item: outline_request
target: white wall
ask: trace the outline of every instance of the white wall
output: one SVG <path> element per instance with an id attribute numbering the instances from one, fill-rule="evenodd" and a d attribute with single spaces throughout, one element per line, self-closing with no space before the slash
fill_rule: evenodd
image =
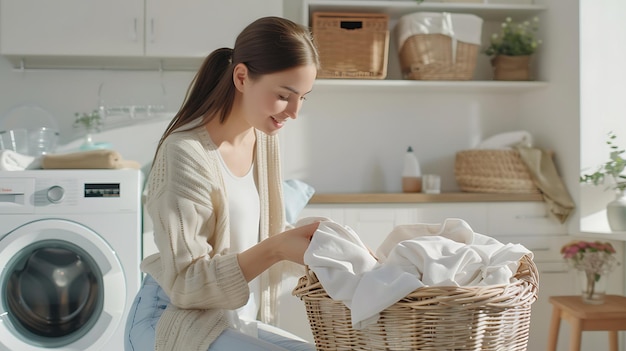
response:
<path id="1" fill-rule="evenodd" d="M 484 95 L 467 93 L 430 93 L 426 91 L 391 87 L 376 89 L 369 87 L 356 88 L 318 87 L 312 92 L 298 120 L 290 122 L 283 134 L 283 142 L 286 146 L 284 161 L 285 174 L 308 181 L 321 192 L 401 192 L 400 176 L 404 154 L 410 144 L 414 149 L 423 173 L 439 173 L 442 177 L 442 190 L 447 191 L 458 189 L 453 172 L 455 151 L 469 148 L 485 137 L 518 125 L 517 99 L 513 96 L 505 94 Z"/>
<path id="2" fill-rule="evenodd" d="M 591 174 L 600 163 L 608 161 L 609 150 L 606 143 L 608 131 L 614 131 L 617 135 L 616 142 L 622 149 L 626 148 L 626 115 L 624 111 L 624 84 L 626 77 L 623 58 L 626 54 L 626 46 L 618 39 L 626 35 L 626 24 L 623 20 L 623 15 L 626 11 L 626 3 L 619 0 L 581 0 L 581 31 L 580 35 L 581 49 L 580 55 L 581 67 L 581 112 L 580 123 L 582 132 L 580 145 L 581 168 Z M 614 194 L 603 187 L 583 186 L 581 190 L 581 229 L 591 231 L 598 228 L 608 229 L 605 214 L 606 203 L 613 199 Z"/>
<path id="3" fill-rule="evenodd" d="M 165 104 L 167 111 L 176 111 L 180 105 L 194 72 L 126 71 L 85 70 L 15 69 L 4 57 L 0 57 L 0 82 L 2 89 L 0 96 L 0 122 L 15 107 L 35 104 L 50 112 L 59 124 L 62 140 L 67 141 L 74 138 L 79 131 L 72 127 L 75 112 L 89 112 L 98 107 L 100 85 L 102 84 L 101 97 L 105 99 L 105 103 L 114 105 L 129 104 Z"/>

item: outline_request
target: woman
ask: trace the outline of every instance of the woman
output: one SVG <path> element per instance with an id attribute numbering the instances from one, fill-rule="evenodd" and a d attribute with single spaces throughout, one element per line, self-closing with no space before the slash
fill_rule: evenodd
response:
<path id="1" fill-rule="evenodd" d="M 296 118 L 307 93 L 311 91 L 319 64 L 317 52 L 306 29 L 288 20 L 276 17 L 265 17 L 257 20 L 244 29 L 237 38 L 234 49 L 221 48 L 211 53 L 202 64 L 189 89 L 183 105 L 166 130 L 158 146 L 148 181 L 146 207 L 154 223 L 155 242 L 159 252 L 146 258 L 140 266 L 147 275 L 130 311 L 127 323 L 126 350 L 314 350 L 313 346 L 266 323 L 273 323 L 279 282 L 286 262 L 303 263 L 303 255 L 317 226 L 317 222 L 285 231 L 277 134 L 287 120 Z"/>

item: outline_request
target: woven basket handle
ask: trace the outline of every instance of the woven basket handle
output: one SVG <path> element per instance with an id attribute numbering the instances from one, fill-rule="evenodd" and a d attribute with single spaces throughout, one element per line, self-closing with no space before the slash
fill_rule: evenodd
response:
<path id="1" fill-rule="evenodd" d="M 319 282 L 318 278 L 317 277 L 314 272 L 310 269 L 309 265 L 307 265 L 305 266 L 306 272 L 306 276 L 308 280 L 309 285 Z"/>

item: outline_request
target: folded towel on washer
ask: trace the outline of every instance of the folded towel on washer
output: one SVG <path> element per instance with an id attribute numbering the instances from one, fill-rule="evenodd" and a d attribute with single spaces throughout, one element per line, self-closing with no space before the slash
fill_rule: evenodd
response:
<path id="1" fill-rule="evenodd" d="M 64 154 L 50 154 L 42 156 L 41 164 L 43 169 L 121 169 L 125 168 L 140 169 L 141 166 L 138 162 L 130 160 L 125 160 L 117 151 L 105 149 L 92 150 L 76 152 Z"/>
<path id="2" fill-rule="evenodd" d="M 22 154 L 12 150 L 4 149 L 0 151 L 0 170 L 5 171 L 17 171 L 29 169 L 37 169 L 41 168 L 40 157 L 36 157 Z"/>

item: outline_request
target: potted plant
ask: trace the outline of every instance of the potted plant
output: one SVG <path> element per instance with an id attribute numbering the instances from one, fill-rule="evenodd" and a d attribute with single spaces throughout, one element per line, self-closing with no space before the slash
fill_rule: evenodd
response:
<path id="1" fill-rule="evenodd" d="M 486 49 L 484 53 L 492 57 L 491 61 L 494 71 L 494 80 L 530 80 L 530 59 L 542 42 L 536 38 L 539 20 L 538 17 L 534 17 L 532 21 L 525 21 L 520 23 L 516 23 L 508 16 L 501 26 L 500 33 L 494 33 L 491 38 L 490 44 Z"/>
<path id="2" fill-rule="evenodd" d="M 590 183 L 594 185 L 606 184 L 608 182 L 606 189 L 613 189 L 616 193 L 616 199 L 610 202 L 607 206 L 607 217 L 611 230 L 616 231 L 626 231 L 626 174 L 624 174 L 626 167 L 626 160 L 624 157 L 625 150 L 614 144 L 617 137 L 614 132 L 610 132 L 606 143 L 609 147 L 609 160 L 599 166 L 597 170 L 590 174 L 583 174 L 579 179 L 581 183 Z"/>
<path id="3" fill-rule="evenodd" d="M 84 128 L 86 133 L 84 142 L 80 148 L 84 150 L 93 149 L 95 145 L 93 141 L 92 134 L 99 131 L 103 124 L 103 120 L 98 110 L 94 110 L 90 113 L 75 113 L 75 120 L 73 124 L 73 128 Z"/>

